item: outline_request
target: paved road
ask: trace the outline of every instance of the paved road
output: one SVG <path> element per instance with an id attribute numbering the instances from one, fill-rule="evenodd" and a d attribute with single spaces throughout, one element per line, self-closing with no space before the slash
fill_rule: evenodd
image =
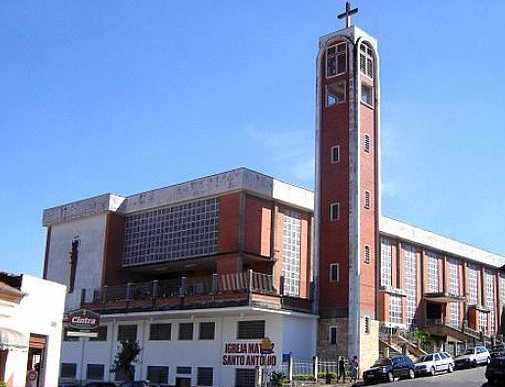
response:
<path id="1" fill-rule="evenodd" d="M 485 371 L 485 366 L 480 367 L 468 369 L 458 370 L 451 374 L 442 374 L 431 377 L 421 377 L 411 380 L 404 380 L 398 381 L 392 384 L 386 383 L 376 385 L 378 386 L 385 385 L 383 386 L 414 387 L 421 387 L 425 386 L 434 387 L 492 387 L 486 383 L 487 381 L 484 375 Z"/>

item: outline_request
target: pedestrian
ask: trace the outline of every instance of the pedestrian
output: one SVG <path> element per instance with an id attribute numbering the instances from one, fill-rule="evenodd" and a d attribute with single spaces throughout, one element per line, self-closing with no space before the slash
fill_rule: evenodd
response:
<path id="1" fill-rule="evenodd" d="M 345 366 L 345 361 L 343 356 L 339 356 L 338 359 L 338 380 L 339 382 L 342 377 L 342 381 L 345 382 L 346 371 Z"/>
<path id="2" fill-rule="evenodd" d="M 352 381 L 357 382 L 357 381 L 359 377 L 359 366 L 358 357 L 356 356 L 354 356 L 351 362 L 352 377 Z"/>

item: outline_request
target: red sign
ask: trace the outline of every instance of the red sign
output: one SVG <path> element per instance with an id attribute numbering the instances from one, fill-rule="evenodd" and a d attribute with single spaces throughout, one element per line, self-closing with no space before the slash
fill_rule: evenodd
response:
<path id="1" fill-rule="evenodd" d="M 96 313 L 89 310 L 84 309 L 80 309 L 75 311 L 69 312 L 67 319 L 68 327 L 70 330 L 87 331 L 96 330 L 99 325 L 100 319 L 100 315 Z"/>

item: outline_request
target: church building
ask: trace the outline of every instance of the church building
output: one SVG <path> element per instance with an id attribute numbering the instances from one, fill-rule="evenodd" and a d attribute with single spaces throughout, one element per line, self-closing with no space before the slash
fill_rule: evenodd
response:
<path id="1" fill-rule="evenodd" d="M 66 312 L 84 309 L 100 314 L 100 324 L 94 337 L 78 337 L 63 333 L 60 381 L 121 380 L 122 375 L 109 372 L 122 340 L 137 341 L 142 349 L 133 370 L 135 378 L 176 386 L 254 386 L 258 381 L 258 370 L 281 370 L 290 361 L 358 356 L 362 370 L 387 353 L 405 352 L 417 357 L 423 350 L 408 335 L 420 327 L 430 333 L 436 346 L 454 354 L 469 342 L 490 342 L 500 339 L 505 298 L 504 257 L 381 215 L 380 196 L 380 71 L 377 39 L 351 24 L 351 15 L 357 11 L 347 4 L 344 29 L 320 37 L 316 61 L 316 182 L 314 192 L 245 168 L 237 169 L 129 196 L 106 194 L 44 209 L 43 223 L 47 230 L 44 278 L 67 285 Z"/>

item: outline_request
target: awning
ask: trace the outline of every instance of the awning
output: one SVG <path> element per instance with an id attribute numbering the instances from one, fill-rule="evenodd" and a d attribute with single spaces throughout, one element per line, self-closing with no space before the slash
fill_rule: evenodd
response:
<path id="1" fill-rule="evenodd" d="M 22 333 L 18 331 L 8 328 L 0 327 L 0 350 L 21 350 L 23 351 L 28 349 L 29 345 L 29 338 Z"/>

